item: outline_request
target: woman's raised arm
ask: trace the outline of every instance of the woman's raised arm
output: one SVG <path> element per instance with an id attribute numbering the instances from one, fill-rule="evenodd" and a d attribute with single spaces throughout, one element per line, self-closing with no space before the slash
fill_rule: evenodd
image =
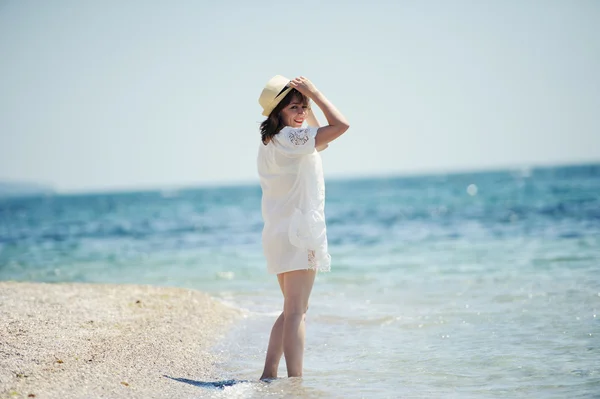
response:
<path id="1" fill-rule="evenodd" d="M 289 85 L 296 89 L 314 101 L 317 106 L 322 110 L 327 120 L 328 125 L 318 129 L 315 141 L 315 147 L 323 147 L 340 136 L 349 129 L 349 124 L 346 119 L 328 99 L 306 78 L 301 76 L 292 80 Z"/>

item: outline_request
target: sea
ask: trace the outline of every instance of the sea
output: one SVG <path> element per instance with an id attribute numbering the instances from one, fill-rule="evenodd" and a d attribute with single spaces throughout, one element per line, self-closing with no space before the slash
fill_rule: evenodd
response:
<path id="1" fill-rule="evenodd" d="M 282 309 L 282 296 L 275 277 L 267 273 L 261 247 L 261 192 L 258 183 L 235 186 L 219 186 L 149 191 L 44 196 L 0 199 L 0 280 L 146 284 L 197 289 L 241 311 L 242 316 L 213 349 L 222 359 L 217 365 L 219 380 L 197 382 L 199 398 L 600 398 L 600 163 L 574 166 L 521 168 L 473 173 L 442 173 L 426 175 L 326 180 L 326 213 L 332 272 L 317 274 L 306 322 L 306 345 L 303 378 L 286 378 L 285 361 L 280 362 L 280 379 L 259 383 L 271 326 Z"/>

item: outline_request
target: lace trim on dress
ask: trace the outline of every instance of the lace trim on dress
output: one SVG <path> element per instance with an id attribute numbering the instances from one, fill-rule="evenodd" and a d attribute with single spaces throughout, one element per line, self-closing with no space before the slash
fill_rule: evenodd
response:
<path id="1" fill-rule="evenodd" d="M 301 129 L 291 130 L 288 135 L 289 138 L 291 142 L 295 145 L 304 145 L 309 139 L 308 129 L 304 128 L 306 129 Z"/>
<path id="2" fill-rule="evenodd" d="M 324 265 L 317 261 L 314 250 L 308 250 L 308 268 L 314 270 L 316 270 L 320 272 L 329 272 L 332 270 L 331 269 L 330 265 Z"/>
<path id="3" fill-rule="evenodd" d="M 313 250 L 308 250 L 308 263 L 310 267 L 312 267 L 316 266 L 315 251 Z"/>

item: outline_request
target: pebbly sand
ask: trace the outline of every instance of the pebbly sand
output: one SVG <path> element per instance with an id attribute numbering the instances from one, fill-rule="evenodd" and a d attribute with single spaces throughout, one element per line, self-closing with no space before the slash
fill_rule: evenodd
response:
<path id="1" fill-rule="evenodd" d="M 180 398 L 197 398 L 206 395 L 205 389 L 192 383 L 219 380 L 214 365 L 218 358 L 209 350 L 225 330 L 240 315 L 235 311 L 213 300 L 201 292 L 176 288 L 128 285 L 62 284 L 0 282 L 0 398 Z"/>

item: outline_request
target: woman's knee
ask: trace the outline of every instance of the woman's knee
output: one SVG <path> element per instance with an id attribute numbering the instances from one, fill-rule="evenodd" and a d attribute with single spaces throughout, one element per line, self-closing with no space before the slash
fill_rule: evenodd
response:
<path id="1" fill-rule="evenodd" d="M 307 312 L 309 307 L 307 302 L 293 298 L 286 298 L 284 301 L 284 317 L 295 315 L 303 315 Z"/>

